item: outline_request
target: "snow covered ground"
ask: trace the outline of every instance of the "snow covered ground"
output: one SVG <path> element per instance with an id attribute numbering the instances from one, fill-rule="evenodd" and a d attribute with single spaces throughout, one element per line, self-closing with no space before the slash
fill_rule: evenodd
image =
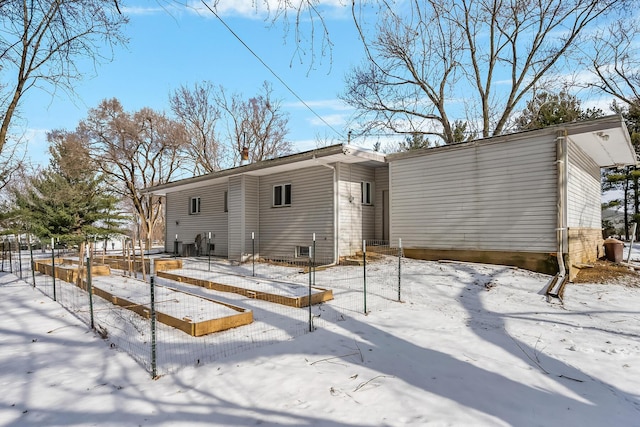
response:
<path id="1" fill-rule="evenodd" d="M 202 366 L 185 368 L 156 380 L 127 354 L 111 346 L 61 306 L 12 274 L 0 274 L 0 426 L 248 426 L 252 425 L 331 426 L 471 425 L 476 426 L 640 426 L 640 289 L 621 285 L 568 284 L 563 305 L 557 300 L 548 302 L 542 292 L 551 277 L 514 268 L 461 263 L 407 261 L 403 266 L 403 301 L 372 310 L 368 316 L 352 313 L 340 322 L 324 322 L 318 330 L 285 342 L 245 351 Z M 639 259 L 640 247 L 636 246 L 631 259 Z M 330 302 L 323 309 L 333 309 Z"/>

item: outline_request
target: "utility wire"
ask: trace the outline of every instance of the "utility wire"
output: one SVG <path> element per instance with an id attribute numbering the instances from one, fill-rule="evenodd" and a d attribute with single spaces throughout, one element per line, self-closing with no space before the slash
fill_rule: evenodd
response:
<path id="1" fill-rule="evenodd" d="M 294 96 L 311 112 L 327 126 L 336 133 L 339 137 L 344 139 L 344 136 L 326 121 L 303 100 L 282 78 L 251 49 L 215 11 L 207 4 L 205 0 L 201 0 L 202 4 L 214 15 L 235 38 L 280 82 L 290 93 Z"/>

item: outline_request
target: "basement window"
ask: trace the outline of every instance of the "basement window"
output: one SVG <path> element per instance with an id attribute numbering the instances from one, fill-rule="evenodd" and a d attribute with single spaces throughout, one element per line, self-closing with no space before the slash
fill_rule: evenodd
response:
<path id="1" fill-rule="evenodd" d="M 295 256 L 296 258 L 303 257 L 309 257 L 310 253 L 310 247 L 308 246 L 296 246 L 295 251 Z"/>
<path id="2" fill-rule="evenodd" d="M 284 184 L 280 185 L 275 185 L 273 188 L 273 206 L 275 207 L 290 206 L 292 198 L 291 184 Z"/>

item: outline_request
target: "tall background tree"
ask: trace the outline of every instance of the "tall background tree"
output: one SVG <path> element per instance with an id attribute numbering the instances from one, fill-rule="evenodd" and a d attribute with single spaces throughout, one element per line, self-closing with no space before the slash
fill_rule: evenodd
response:
<path id="1" fill-rule="evenodd" d="M 117 198 L 107 190 L 101 175 L 97 172 L 86 148 L 75 135 L 62 132 L 54 132 L 47 135 L 50 146 L 51 159 L 49 167 L 26 178 L 25 185 L 14 185 L 12 189 L 14 200 L 14 210 L 7 216 L 12 219 L 14 224 L 20 224 L 20 232 L 27 232 L 42 238 L 55 238 L 70 244 L 81 246 L 81 261 L 84 243 L 91 238 L 101 238 L 120 231 L 120 224 L 124 218 L 117 209 Z"/>
<path id="2" fill-rule="evenodd" d="M 624 219 L 624 230 L 623 234 L 627 240 L 630 238 L 631 226 L 632 223 L 640 223 L 640 171 L 637 166 L 627 166 L 623 168 L 613 168 L 605 171 L 603 175 L 603 190 L 614 192 L 611 194 L 618 195 L 609 202 L 610 206 L 621 207 Z M 612 105 L 612 110 L 622 115 L 624 119 L 631 138 L 636 154 L 640 157 L 640 100 L 632 99 L 631 104 L 627 104 L 615 102 Z M 640 238 L 640 229 L 636 229 L 636 238 Z"/>
<path id="3" fill-rule="evenodd" d="M 213 172 L 223 168 L 229 147 L 221 142 L 216 132 L 216 126 L 221 116 L 220 108 L 215 102 L 216 87 L 210 82 L 206 81 L 196 84 L 191 88 L 183 85 L 170 95 L 170 107 L 179 122 L 183 124 L 190 140 L 187 146 L 188 157 L 193 166 L 194 174 L 199 175 Z"/>
<path id="4" fill-rule="evenodd" d="M 189 135 L 189 154 L 196 167 L 197 172 L 212 172 L 221 168 L 238 166 L 242 162 L 241 155 L 243 148 L 247 148 L 248 162 L 255 162 L 291 153 L 293 148 L 291 142 L 287 139 L 288 127 L 288 115 L 282 110 L 282 101 L 274 98 L 271 84 L 265 81 L 256 95 L 247 98 L 241 93 L 229 93 L 223 86 L 215 87 L 209 82 L 203 82 L 190 88 L 182 87 L 170 95 L 170 102 L 172 111 L 187 130 Z"/>
<path id="5" fill-rule="evenodd" d="M 580 100 L 574 95 L 562 91 L 556 94 L 545 92 L 536 93 L 531 99 L 526 102 L 526 107 L 522 110 L 521 115 L 515 118 L 515 126 L 516 130 L 531 130 L 543 128 L 549 126 L 572 122 L 580 120 L 587 120 L 603 116 L 605 114 L 599 109 L 582 109 Z"/>
<path id="6" fill-rule="evenodd" d="M 111 47 L 126 42 L 120 31 L 127 20 L 119 11 L 117 3 L 112 0 L 3 0 L 0 4 L 0 90 L 0 154 L 2 153 L 10 136 L 11 123 L 19 110 L 20 102 L 26 92 L 35 87 L 52 92 L 62 90 L 72 93 L 74 82 L 82 77 L 83 73 L 80 63 L 84 61 L 93 62 L 110 59 Z"/>
<path id="7" fill-rule="evenodd" d="M 162 223 L 164 215 L 159 197 L 143 194 L 141 190 L 150 186 L 164 183 L 176 178 L 181 173 L 188 141 L 187 133 L 181 124 L 161 113 L 145 108 L 133 113 L 126 112 L 118 99 L 103 100 L 98 107 L 90 110 L 86 119 L 81 122 L 75 132 L 87 147 L 89 155 L 105 176 L 106 181 L 114 193 L 127 203 L 135 220 L 140 224 L 142 234 L 147 241 L 153 236 L 155 227 Z"/>
<path id="8" fill-rule="evenodd" d="M 343 99 L 357 110 L 357 116 L 365 130 L 380 129 L 409 134 L 418 132 L 435 136 L 445 143 L 453 143 L 456 139 L 453 124 L 457 118 L 469 124 L 469 131 L 483 137 L 501 134 L 510 128 L 512 119 L 524 101 L 537 89 L 551 90 L 562 72 L 572 71 L 576 59 L 593 46 L 592 33 L 598 24 L 623 15 L 625 6 L 633 3 L 622 0 L 554 0 L 542 2 L 535 1 L 471 0 L 421 0 L 399 4 L 382 1 L 353 2 L 352 13 L 366 52 L 366 61 L 348 74 Z M 367 20 L 367 16 L 375 16 L 375 25 Z"/>

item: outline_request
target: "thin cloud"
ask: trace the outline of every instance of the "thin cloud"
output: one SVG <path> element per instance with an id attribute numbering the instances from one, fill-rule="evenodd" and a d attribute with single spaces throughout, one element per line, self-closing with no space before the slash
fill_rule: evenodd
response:
<path id="1" fill-rule="evenodd" d="M 314 126 L 326 126 L 327 124 L 331 126 L 337 126 L 346 124 L 347 121 L 344 114 L 331 114 L 327 115 L 321 115 L 322 119 L 315 117 L 311 118 L 309 122 Z"/>
<path id="2" fill-rule="evenodd" d="M 302 5 L 303 9 L 308 0 L 299 0 L 292 2 L 287 2 L 279 0 L 206 0 L 207 5 L 223 16 L 239 16 L 254 19 L 264 19 L 278 15 L 282 13 L 295 13 Z M 315 9 L 321 8 L 330 11 L 345 8 L 345 3 L 341 0 L 320 0 L 318 3 L 313 5 Z M 208 8 L 200 1 L 194 0 L 190 0 L 187 4 L 190 9 L 202 14 L 208 12 Z"/>
<path id="3" fill-rule="evenodd" d="M 306 109 L 308 106 L 314 109 L 326 109 L 336 111 L 349 111 L 353 110 L 353 108 L 339 99 L 328 99 L 326 100 L 305 101 L 306 105 L 299 101 L 286 103 L 282 106 L 289 108 L 295 108 Z"/>

